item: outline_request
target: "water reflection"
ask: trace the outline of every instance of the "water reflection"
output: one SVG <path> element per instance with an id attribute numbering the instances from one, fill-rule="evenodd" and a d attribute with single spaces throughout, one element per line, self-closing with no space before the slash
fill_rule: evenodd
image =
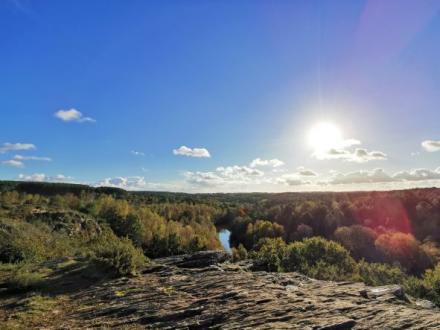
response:
<path id="1" fill-rule="evenodd" d="M 230 231 L 226 229 L 222 229 L 219 233 L 219 238 L 222 245 L 225 251 L 230 253 L 231 252 L 230 239 L 231 232 Z"/>

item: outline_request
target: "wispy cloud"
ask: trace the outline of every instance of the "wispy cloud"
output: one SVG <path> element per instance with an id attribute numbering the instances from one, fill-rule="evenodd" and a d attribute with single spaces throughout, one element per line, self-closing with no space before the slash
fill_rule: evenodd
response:
<path id="1" fill-rule="evenodd" d="M 386 173 L 384 169 L 378 168 L 370 171 L 362 170 L 344 174 L 335 172 L 332 177 L 326 182 L 329 184 L 352 184 L 375 183 L 398 182 L 406 182 L 425 181 L 440 180 L 440 168 L 433 170 L 421 168 L 407 171 L 401 171 L 391 174 Z"/>
<path id="2" fill-rule="evenodd" d="M 86 122 L 95 122 L 96 120 L 90 117 L 86 117 L 79 111 L 73 108 L 69 110 L 59 110 L 53 115 L 57 118 L 63 121 L 68 122 L 77 122 L 81 123 Z"/>
<path id="3" fill-rule="evenodd" d="M 10 160 L 2 161 L 2 164 L 6 166 L 14 167 L 18 168 L 22 168 L 24 167 L 24 163 L 21 161 L 12 159 Z"/>
<path id="4" fill-rule="evenodd" d="M 209 152 L 206 148 L 191 148 L 183 145 L 177 149 L 174 149 L 173 152 L 174 155 L 178 155 L 190 157 L 203 158 L 210 158 L 211 156 Z"/>
<path id="5" fill-rule="evenodd" d="M 371 171 L 363 170 L 356 171 L 347 173 L 339 173 L 335 172 L 334 175 L 325 183 L 338 185 L 339 184 L 350 184 L 373 183 L 378 183 L 391 182 L 396 181 L 382 169 L 378 168 Z"/>
<path id="6" fill-rule="evenodd" d="M 312 183 L 311 181 L 307 181 L 302 179 L 301 177 L 298 173 L 295 173 L 291 174 L 284 174 L 279 177 L 275 180 L 275 183 L 280 184 L 288 185 L 289 186 L 293 186 L 308 185 Z"/>
<path id="7" fill-rule="evenodd" d="M 440 168 L 437 169 L 433 171 L 433 170 L 421 168 L 419 169 L 415 169 L 408 171 L 401 171 L 394 174 L 393 177 L 394 178 L 398 180 L 411 181 L 417 181 L 436 180 L 440 179 Z"/>
<path id="8" fill-rule="evenodd" d="M 132 150 L 131 153 L 132 155 L 137 156 L 145 156 L 145 153 L 138 151 Z"/>
<path id="9" fill-rule="evenodd" d="M 159 190 L 163 191 L 168 190 L 176 190 L 176 186 L 172 185 L 173 184 L 159 183 L 147 182 L 145 177 L 139 176 L 131 176 L 127 177 L 120 177 L 106 178 L 93 185 L 98 186 L 112 187 L 119 188 L 127 190 Z"/>
<path id="10" fill-rule="evenodd" d="M 36 173 L 28 175 L 24 174 L 22 174 L 18 175 L 18 179 L 23 181 L 40 182 L 49 182 L 68 183 L 75 183 L 75 182 L 74 178 L 60 174 L 54 176 L 50 176 L 43 173 Z"/>
<path id="11" fill-rule="evenodd" d="M 440 140 L 434 141 L 436 140 L 426 140 L 421 143 L 421 144 L 424 149 L 429 152 L 433 152 L 440 151 Z"/>
<path id="12" fill-rule="evenodd" d="M 52 161 L 52 159 L 48 157 L 29 156 L 28 156 L 16 155 L 13 158 L 13 160 L 22 161 L 26 161 L 30 160 L 35 161 L 48 161 L 48 162 Z"/>
<path id="13" fill-rule="evenodd" d="M 4 144 L 0 145 L 0 153 L 5 153 L 10 151 L 29 150 L 35 150 L 36 148 L 37 147 L 33 144 L 25 143 L 2 143 Z"/>
<path id="14" fill-rule="evenodd" d="M 357 148 L 353 150 L 341 149 L 332 148 L 327 150 L 313 153 L 313 155 L 316 159 L 321 160 L 328 160 L 337 159 L 352 162 L 362 163 L 375 160 L 386 160 L 387 156 L 384 152 L 378 151 L 369 151 L 364 148 Z"/>
<path id="15" fill-rule="evenodd" d="M 27 156 L 18 155 L 16 155 L 11 159 L 3 161 L 2 162 L 3 165 L 13 167 L 20 168 L 24 168 L 25 166 L 25 161 L 52 161 L 52 159 L 48 157 Z"/>

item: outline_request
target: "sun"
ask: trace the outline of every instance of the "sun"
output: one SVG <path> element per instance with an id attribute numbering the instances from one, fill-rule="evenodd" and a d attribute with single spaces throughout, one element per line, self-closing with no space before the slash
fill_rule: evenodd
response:
<path id="1" fill-rule="evenodd" d="M 343 140 L 341 131 L 338 126 L 332 123 L 328 122 L 321 122 L 314 125 L 311 129 L 308 136 L 308 142 L 310 146 L 316 151 L 324 151 L 329 150 L 333 148 L 337 148 L 341 144 Z"/>

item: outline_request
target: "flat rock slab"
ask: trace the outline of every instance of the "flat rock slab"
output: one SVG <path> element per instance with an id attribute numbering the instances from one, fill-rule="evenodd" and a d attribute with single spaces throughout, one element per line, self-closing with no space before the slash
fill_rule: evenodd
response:
<path id="1" fill-rule="evenodd" d="M 372 289 L 360 283 L 316 281 L 295 273 L 281 273 L 251 272 L 236 264 L 225 263 L 205 262 L 199 256 L 193 259 L 178 257 L 159 260 L 139 277 L 131 278 L 123 278 L 92 287 L 72 297 L 81 307 L 71 313 L 66 328 L 82 328 L 165 329 L 300 329 L 305 330 L 392 329 L 440 329 L 440 314 L 438 310 L 419 307 L 412 303 L 395 286 Z M 210 256 L 209 260 L 216 260 L 219 258 Z"/>

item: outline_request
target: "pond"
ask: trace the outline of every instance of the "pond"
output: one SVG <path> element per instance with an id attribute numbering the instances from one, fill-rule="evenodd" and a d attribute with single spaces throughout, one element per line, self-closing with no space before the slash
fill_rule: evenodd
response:
<path id="1" fill-rule="evenodd" d="M 226 229 L 222 229 L 219 233 L 219 238 L 222 245 L 225 251 L 229 253 L 231 252 L 230 239 L 231 232 L 230 231 Z"/>

